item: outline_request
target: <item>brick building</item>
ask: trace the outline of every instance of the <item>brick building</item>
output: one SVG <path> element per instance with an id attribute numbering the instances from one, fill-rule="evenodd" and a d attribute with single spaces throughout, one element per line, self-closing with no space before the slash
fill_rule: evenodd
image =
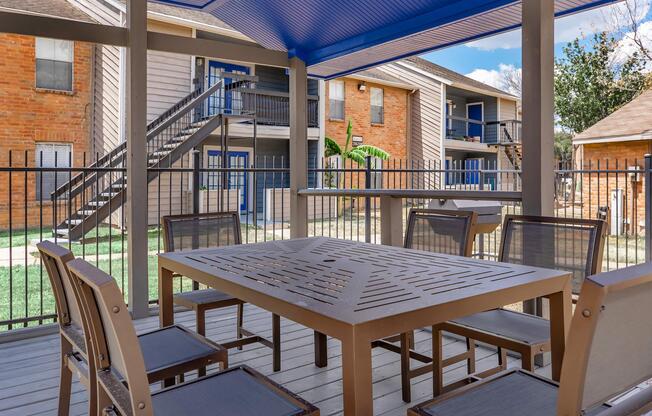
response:
<path id="1" fill-rule="evenodd" d="M 641 231 L 644 225 L 645 205 L 645 187 L 642 174 L 635 174 L 635 169 L 644 169 L 644 155 L 652 152 L 652 89 L 643 93 L 624 106 L 573 138 L 573 143 L 577 148 L 575 158 L 576 168 L 588 170 L 619 170 L 628 169 L 632 171 L 626 175 L 616 174 L 609 175 L 595 173 L 582 175 L 582 212 L 585 217 L 594 218 L 598 207 L 609 207 L 610 212 L 622 211 L 622 230 L 632 233 Z M 590 197 L 588 189 L 592 190 Z"/>
<path id="2" fill-rule="evenodd" d="M 83 165 L 83 153 L 88 150 L 91 103 L 92 45 L 78 42 L 72 42 L 25 36 L 0 34 L 0 65 L 2 76 L 0 86 L 0 165 L 8 166 L 11 161 L 12 166 L 53 167 L 56 159 L 58 167 L 79 166 Z M 22 173 L 14 173 L 10 179 L 7 173 L 0 175 L 0 228 L 8 228 L 10 213 L 13 226 L 31 228 L 50 223 L 52 218 L 50 196 L 55 184 L 54 173 L 45 173 L 41 176 L 31 172 L 26 175 Z M 50 0 L 46 2 L 31 0 L 1 0 L 2 7 L 43 13 L 44 6 L 51 15 L 90 22 L 89 18 L 64 0 Z M 59 183 L 63 183 L 63 176 L 68 174 L 61 173 Z M 27 218 L 25 218 L 25 205 L 27 205 Z M 8 187 L 11 179 L 11 193 Z"/>

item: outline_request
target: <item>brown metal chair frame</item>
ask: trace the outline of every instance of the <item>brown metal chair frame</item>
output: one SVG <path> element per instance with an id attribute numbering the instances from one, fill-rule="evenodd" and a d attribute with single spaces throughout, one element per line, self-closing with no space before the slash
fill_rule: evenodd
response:
<path id="1" fill-rule="evenodd" d="M 88 392 L 89 415 L 95 414 L 97 406 L 97 395 L 95 387 L 96 369 L 90 341 L 90 329 L 81 299 L 77 280 L 71 279 L 68 264 L 75 259 L 73 253 L 67 249 L 49 241 L 43 241 L 37 245 L 53 289 L 60 331 L 61 353 L 58 416 L 65 416 L 69 414 L 72 380 L 72 375 L 76 374 Z M 205 368 L 208 364 L 219 363 L 222 369 L 228 367 L 228 351 L 221 346 L 195 333 L 180 325 L 173 326 L 210 347 L 216 352 L 198 357 L 188 361 L 174 363 L 162 368 L 155 369 L 147 374 L 150 383 L 177 378 L 182 379 L 184 373 Z M 141 335 L 147 335 L 172 328 L 168 327 L 149 331 Z"/>
<path id="2" fill-rule="evenodd" d="M 573 315 L 567 338 L 567 342 L 562 369 L 560 383 L 555 382 L 526 370 L 514 369 L 503 371 L 466 386 L 440 394 L 433 388 L 434 398 L 426 401 L 408 410 L 408 416 L 432 416 L 425 408 L 454 397 L 464 396 L 468 392 L 516 372 L 544 381 L 558 389 L 557 415 L 583 415 L 587 409 L 582 409 L 585 390 L 594 381 L 586 377 L 592 349 L 596 346 L 595 337 L 600 316 L 608 297 L 638 286 L 652 284 L 652 265 L 648 263 L 587 277 L 584 281 L 577 305 L 577 309 L 582 312 Z M 646 389 L 622 400 L 615 404 L 608 400 L 618 397 L 641 382 L 640 374 L 628 375 L 627 385 L 621 385 L 608 392 L 603 405 L 608 408 L 598 414 L 606 416 L 640 415 L 652 410 L 652 389 Z M 646 357 L 626 356 L 622 359 L 636 362 L 648 359 Z M 509 397 L 493 397 L 493 400 L 509 400 Z M 435 368 L 433 377 L 437 376 Z M 436 341 L 433 337 L 433 348 Z M 650 378 L 648 374 L 643 379 Z"/>
<path id="3" fill-rule="evenodd" d="M 374 341 L 373 346 L 382 348 L 401 354 L 401 374 L 402 398 L 404 402 L 411 402 L 411 389 L 410 380 L 431 371 L 433 367 L 433 358 L 414 350 L 414 331 L 381 340 Z M 466 211 L 431 209 L 411 209 L 409 214 L 407 228 L 404 243 L 404 248 L 412 248 L 414 227 L 418 217 L 432 215 L 453 217 L 466 219 L 464 234 L 465 238 L 460 245 L 460 255 L 471 257 L 477 225 L 477 213 L 473 211 Z M 475 373 L 475 354 L 474 341 L 467 338 L 467 351 L 454 357 L 458 361 L 466 360 L 469 366 Z M 416 368 L 410 368 L 410 359 L 425 364 Z M 396 340 L 400 342 L 399 346 L 395 345 Z"/>
<path id="4" fill-rule="evenodd" d="M 280 316 L 272 314 L 272 341 L 244 328 L 244 302 L 236 298 L 221 299 L 206 303 L 198 303 L 182 296 L 174 295 L 174 303 L 194 311 L 196 318 L 196 329 L 199 334 L 205 336 L 205 316 L 207 311 L 226 307 L 237 306 L 236 340 L 221 343 L 222 346 L 228 349 L 237 348 L 241 350 L 243 346 L 255 343 L 259 343 L 273 350 L 273 371 L 280 371 L 281 365 Z M 164 240 L 164 252 L 173 251 L 171 225 L 174 221 L 197 218 L 211 218 L 232 217 L 234 224 L 234 245 L 242 244 L 240 218 L 236 211 L 196 214 L 186 214 L 166 216 L 162 217 Z M 203 370 L 199 375 L 204 375 Z"/>
<path id="5" fill-rule="evenodd" d="M 506 350 L 513 351 L 521 355 L 522 368 L 527 371 L 534 371 L 534 360 L 536 355 L 551 351 L 550 339 L 543 342 L 531 344 L 492 333 L 469 327 L 450 321 L 433 327 L 433 347 L 433 355 L 437 358 L 434 363 L 436 377 L 433 381 L 438 394 L 454 389 L 480 378 L 484 378 L 506 369 Z M 596 236 L 592 250 L 593 254 L 589 275 L 597 274 L 601 269 L 606 229 L 606 223 L 602 220 L 512 215 L 507 215 L 504 220 L 499 255 L 499 262 L 504 260 L 507 248 L 504 244 L 510 223 L 514 221 L 539 222 L 546 223 L 589 226 L 596 228 Z M 482 372 L 475 374 L 475 350 L 476 340 L 497 347 L 498 355 L 498 366 Z M 443 331 L 465 337 L 467 345 L 467 352 L 445 359 L 443 357 Z M 443 385 L 443 372 L 445 367 L 452 365 L 463 360 L 467 360 L 467 371 L 470 377 L 446 386 Z M 577 296 L 572 301 L 576 302 Z"/>
<path id="6" fill-rule="evenodd" d="M 136 335 L 134 326 L 121 293 L 114 279 L 110 276 L 81 259 L 75 259 L 68 264 L 72 278 L 77 280 L 84 313 L 91 329 L 91 342 L 97 372 L 98 408 L 105 414 L 116 414 L 139 416 L 153 416 L 154 409 L 143 357 Z M 245 366 L 239 366 L 158 391 L 153 395 L 163 395 L 172 390 L 220 376 L 231 371 L 244 370 L 251 376 L 256 378 L 274 392 L 302 409 L 301 415 L 319 415 L 318 409 L 255 371 Z M 120 372 L 126 383 L 115 373 Z"/>

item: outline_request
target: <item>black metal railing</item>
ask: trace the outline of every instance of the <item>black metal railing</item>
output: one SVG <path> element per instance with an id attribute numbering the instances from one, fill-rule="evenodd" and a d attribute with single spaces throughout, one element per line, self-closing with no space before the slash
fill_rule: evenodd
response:
<path id="1" fill-rule="evenodd" d="M 0 243 L 0 331 L 52 322 L 54 318 L 54 303 L 48 279 L 34 245 L 48 238 L 71 249 L 75 255 L 87 259 L 115 277 L 121 287 L 125 288 L 128 281 L 127 234 L 124 193 L 121 200 L 110 200 L 112 214 L 101 220 L 97 218 L 83 230 L 83 237 L 77 242 L 51 234 L 54 218 L 61 212 L 71 213 L 76 207 L 76 198 L 69 190 L 53 201 L 47 195 L 63 181 L 79 176 L 81 183 L 94 192 L 111 184 L 127 182 L 125 166 L 89 167 L 69 167 L 71 160 L 82 165 L 85 155 L 59 154 L 53 158 L 61 164 L 53 167 L 38 167 L 35 162 L 48 159 L 28 152 L 11 152 L 8 163 L 0 169 Z M 165 215 L 207 211 L 234 210 L 240 211 L 244 244 L 289 238 L 292 224 L 290 216 L 289 165 L 287 158 L 260 155 L 224 169 L 197 161 L 199 154 L 186 153 L 176 163 L 150 167 L 148 171 L 154 178 L 148 185 L 148 244 L 148 264 L 151 302 L 155 302 L 157 295 L 157 253 L 163 250 L 160 218 Z M 327 160 L 309 160 L 308 187 L 335 190 L 335 194 L 308 196 L 308 234 L 376 243 L 381 243 L 381 215 L 379 197 L 346 195 L 345 190 L 383 189 L 407 190 L 478 191 L 520 191 L 519 171 L 497 169 L 496 164 L 484 164 L 473 169 L 455 165 L 443 170 L 439 161 L 393 160 L 362 165 L 332 158 Z M 557 169 L 555 173 L 554 214 L 561 217 L 602 218 L 609 222 L 609 235 L 605 249 L 603 265 L 606 270 L 644 262 L 650 245 L 646 238 L 650 222 L 650 206 L 645 202 L 652 199 L 652 191 L 644 184 L 652 182 L 652 167 L 645 168 L 644 160 L 623 160 L 618 162 L 587 162 L 577 168 Z M 500 224 L 496 229 L 477 236 L 474 254 L 479 257 L 495 259 L 500 245 Z M 411 207 L 442 207 L 443 198 L 405 196 L 404 201 L 404 221 Z M 501 215 L 522 212 L 520 201 L 506 200 L 499 205 Z M 179 280 L 178 291 L 193 287 L 190 282 Z M 475 182 L 450 184 L 448 180 L 455 177 Z"/>

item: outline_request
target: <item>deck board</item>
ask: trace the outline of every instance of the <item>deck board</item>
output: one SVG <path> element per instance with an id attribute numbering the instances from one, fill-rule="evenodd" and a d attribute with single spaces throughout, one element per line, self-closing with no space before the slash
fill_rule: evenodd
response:
<path id="1" fill-rule="evenodd" d="M 278 373 L 273 373 L 271 349 L 257 344 L 246 346 L 242 351 L 230 350 L 230 365 L 247 364 L 319 407 L 322 415 L 342 415 L 342 390 L 341 353 L 339 341 L 329 338 L 328 343 L 329 366 L 321 369 L 313 365 L 313 333 L 310 329 L 281 318 L 282 348 L 282 369 Z M 58 361 L 59 347 L 58 335 L 49 335 L 37 338 L 17 341 L 0 345 L 0 373 L 4 375 L 0 380 L 0 416 L 56 415 L 59 369 Z M 400 362 L 397 354 L 378 348 L 373 350 L 374 414 L 388 416 L 405 415 L 409 404 L 402 403 L 400 387 Z M 208 312 L 206 323 L 208 337 L 218 342 L 223 342 L 232 339 L 235 333 L 235 307 Z M 251 305 L 245 307 L 245 327 L 267 337 L 271 337 L 271 314 Z M 412 380 L 413 405 L 428 398 L 432 395 L 431 375 L 427 374 Z M 86 392 L 78 382 L 74 381 L 70 415 L 86 415 Z M 480 347 L 477 353 L 477 369 L 481 370 L 493 367 L 497 361 L 495 351 Z M 430 334 L 423 330 L 415 333 L 417 350 L 428 354 L 431 349 Z M 447 368 L 445 379 L 447 383 L 467 375 L 463 362 Z M 465 348 L 464 342 L 446 337 L 444 351 L 446 356 L 457 354 Z M 139 332 L 158 328 L 158 318 L 154 316 L 134 322 Z M 177 323 L 194 328 L 194 314 L 190 312 L 178 312 L 175 317 Z M 519 361 L 509 357 L 509 366 L 518 365 Z M 549 374 L 550 368 L 546 367 L 538 370 L 544 375 Z"/>

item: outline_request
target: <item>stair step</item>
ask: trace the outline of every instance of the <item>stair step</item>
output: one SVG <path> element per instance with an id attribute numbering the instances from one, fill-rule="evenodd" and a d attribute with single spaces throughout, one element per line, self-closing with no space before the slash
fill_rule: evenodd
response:
<path id="1" fill-rule="evenodd" d="M 88 202 L 88 205 L 93 206 L 102 206 L 107 202 L 103 201 L 100 201 L 95 200 Z"/>
<path id="2" fill-rule="evenodd" d="M 80 224 L 85 220 L 81 219 L 70 219 L 65 221 L 66 223 L 72 225 L 70 226 L 75 226 Z"/>
<path id="3" fill-rule="evenodd" d="M 67 236 L 69 232 L 69 229 L 67 228 L 58 228 L 53 230 L 54 234 L 58 235 L 59 236 Z"/>
<path id="4" fill-rule="evenodd" d="M 77 211 L 77 215 L 79 215 L 85 217 L 89 216 L 95 213 L 97 211 L 93 210 L 79 210 Z"/>

